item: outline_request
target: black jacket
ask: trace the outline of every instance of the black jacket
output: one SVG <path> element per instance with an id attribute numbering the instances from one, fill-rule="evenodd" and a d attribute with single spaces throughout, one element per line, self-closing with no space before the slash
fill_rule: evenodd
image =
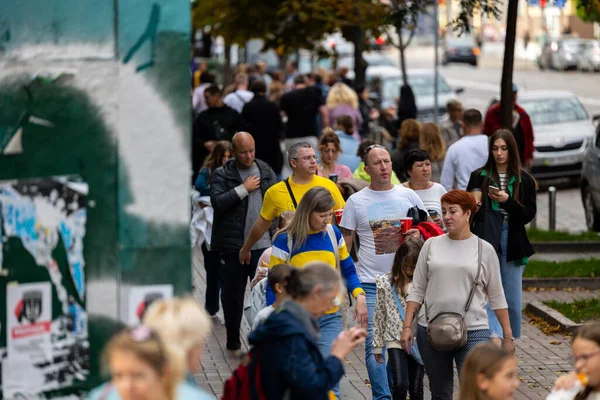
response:
<path id="1" fill-rule="evenodd" d="M 211 182 L 210 193 L 211 203 L 214 210 L 211 250 L 222 252 L 239 252 L 245 241 L 244 232 L 248 203 L 248 196 L 241 201 L 234 188 L 244 183 L 235 165 L 235 160 L 230 160 L 224 165 L 215 170 Z M 264 161 L 254 159 L 260 171 L 261 182 L 260 187 L 263 198 L 266 191 L 277 182 L 274 172 Z"/>
<path id="2" fill-rule="evenodd" d="M 276 174 L 280 174 L 282 169 L 283 161 L 283 157 L 280 146 L 280 139 L 282 138 L 283 126 L 279 109 L 275 103 L 268 100 L 265 96 L 255 95 L 244 107 L 242 111 L 243 129 L 252 135 L 255 141 L 256 158 L 264 161 L 274 170 Z"/>
<path id="3" fill-rule="evenodd" d="M 505 203 L 500 203 L 499 206 L 507 212 L 509 217 L 508 222 L 509 227 L 507 249 L 507 262 L 517 261 L 525 257 L 531 257 L 535 252 L 527 236 L 525 225 L 532 221 L 536 214 L 537 210 L 536 199 L 537 201 L 537 186 L 532 176 L 525 171 L 522 171 L 519 192 L 519 197 L 518 201 L 510 196 Z M 472 173 L 468 184 L 467 191 L 475 189 L 482 189 L 482 195 L 487 195 L 487 188 L 484 188 L 486 177 L 482 175 L 480 168 Z M 488 184 L 492 184 L 498 187 L 498 183 L 493 183 L 490 179 Z"/>

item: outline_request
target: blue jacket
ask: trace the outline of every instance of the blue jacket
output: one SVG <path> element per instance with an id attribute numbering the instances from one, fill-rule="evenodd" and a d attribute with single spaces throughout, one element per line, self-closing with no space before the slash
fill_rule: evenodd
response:
<path id="1" fill-rule="evenodd" d="M 212 394 L 209 394 L 200 388 L 186 381 L 182 381 L 179 386 L 177 391 L 176 400 L 217 400 Z M 88 398 L 90 400 L 122 400 L 114 385 L 109 382 L 94 389 L 89 393 Z"/>
<path id="2" fill-rule="evenodd" d="M 340 145 L 342 152 L 340 152 L 336 163 L 348 166 L 351 171 L 355 171 L 361 161 L 360 157 L 357 156 L 358 147 L 360 143 L 351 135 L 348 135 L 341 131 L 334 132 L 339 136 L 340 141 Z"/>
<path id="3" fill-rule="evenodd" d="M 304 323 L 297 313 L 292 312 L 292 306 L 290 301 L 285 303 L 278 309 L 262 324 L 250 334 L 249 341 L 258 352 L 261 371 L 262 387 L 268 400 L 279 400 L 283 398 L 287 388 L 291 390 L 291 399 L 329 400 L 328 393 L 344 375 L 344 369 L 340 360 L 334 356 L 330 355 L 325 358 L 321 355 L 315 337 L 318 328 L 314 328 L 315 335 L 311 335 L 306 321 L 309 317 L 304 318 Z"/>
<path id="4" fill-rule="evenodd" d="M 195 184 L 195 189 L 199 192 L 201 196 L 210 196 L 210 188 L 209 179 L 210 173 L 209 168 L 203 167 L 199 172 Z"/>

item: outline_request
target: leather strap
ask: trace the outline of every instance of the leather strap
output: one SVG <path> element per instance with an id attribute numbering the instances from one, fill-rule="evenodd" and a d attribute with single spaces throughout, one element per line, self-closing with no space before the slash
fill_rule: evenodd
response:
<path id="1" fill-rule="evenodd" d="M 465 316 L 468 311 L 472 302 L 473 296 L 474 298 L 474 293 L 476 289 L 479 284 L 479 280 L 481 272 L 482 266 L 482 239 L 478 237 L 478 267 L 476 277 L 467 302 L 465 309 Z"/>
<path id="2" fill-rule="evenodd" d="M 284 182 L 287 188 L 289 194 L 291 198 L 293 205 L 296 210 L 297 206 L 297 203 L 293 193 L 291 187 L 289 183 L 289 177 L 285 179 Z"/>

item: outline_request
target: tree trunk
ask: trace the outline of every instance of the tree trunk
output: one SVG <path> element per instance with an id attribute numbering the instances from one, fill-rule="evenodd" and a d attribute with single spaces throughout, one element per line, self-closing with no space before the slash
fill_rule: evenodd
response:
<path id="1" fill-rule="evenodd" d="M 514 56 L 514 51 L 516 35 L 516 31 L 518 4 L 518 0 L 508 0 L 506 36 L 505 39 L 505 50 L 503 64 L 501 87 L 501 109 L 500 107 L 501 126 L 512 130 L 512 120 L 513 98 L 512 88 L 513 78 Z"/>
<path id="2" fill-rule="evenodd" d="M 398 26 L 396 27 L 399 39 L 399 45 L 400 63 L 403 81 L 403 85 L 408 85 L 408 77 L 406 69 L 406 65 L 404 53 L 406 47 L 403 42 L 402 33 L 402 26 Z"/>
<path id="3" fill-rule="evenodd" d="M 227 42 L 226 41 L 224 46 L 225 58 L 225 63 L 223 71 L 223 78 L 222 76 L 223 81 L 223 85 L 229 84 L 232 80 L 232 76 L 231 57 L 231 43 Z"/>
<path id="4" fill-rule="evenodd" d="M 367 65 L 362 56 L 365 46 L 365 33 L 363 28 L 359 26 L 342 27 L 342 33 L 345 39 L 352 42 L 354 46 L 354 71 L 355 73 L 354 86 L 357 87 L 364 85 L 366 80 L 366 71 Z"/>

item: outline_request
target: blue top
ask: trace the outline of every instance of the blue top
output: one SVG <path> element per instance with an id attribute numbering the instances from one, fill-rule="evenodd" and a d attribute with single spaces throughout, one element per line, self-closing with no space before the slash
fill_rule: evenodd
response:
<path id="1" fill-rule="evenodd" d="M 215 397 L 197 386 L 193 385 L 186 381 L 182 381 L 178 388 L 176 399 L 179 400 L 216 400 Z M 122 400 L 115 386 L 108 382 L 94 389 L 89 393 L 88 398 L 90 400 Z"/>
<path id="2" fill-rule="evenodd" d="M 361 160 L 356 154 L 360 143 L 352 136 L 338 130 L 339 131 L 334 132 L 339 136 L 340 141 L 340 145 L 342 152 L 339 154 L 337 162 L 339 164 L 345 165 L 349 167 L 351 171 L 355 171 L 361 161 Z"/>
<path id="3" fill-rule="evenodd" d="M 208 167 L 203 167 L 199 172 L 195 184 L 195 189 L 199 192 L 201 196 L 210 196 L 210 186 L 209 182 L 210 172 Z"/>

